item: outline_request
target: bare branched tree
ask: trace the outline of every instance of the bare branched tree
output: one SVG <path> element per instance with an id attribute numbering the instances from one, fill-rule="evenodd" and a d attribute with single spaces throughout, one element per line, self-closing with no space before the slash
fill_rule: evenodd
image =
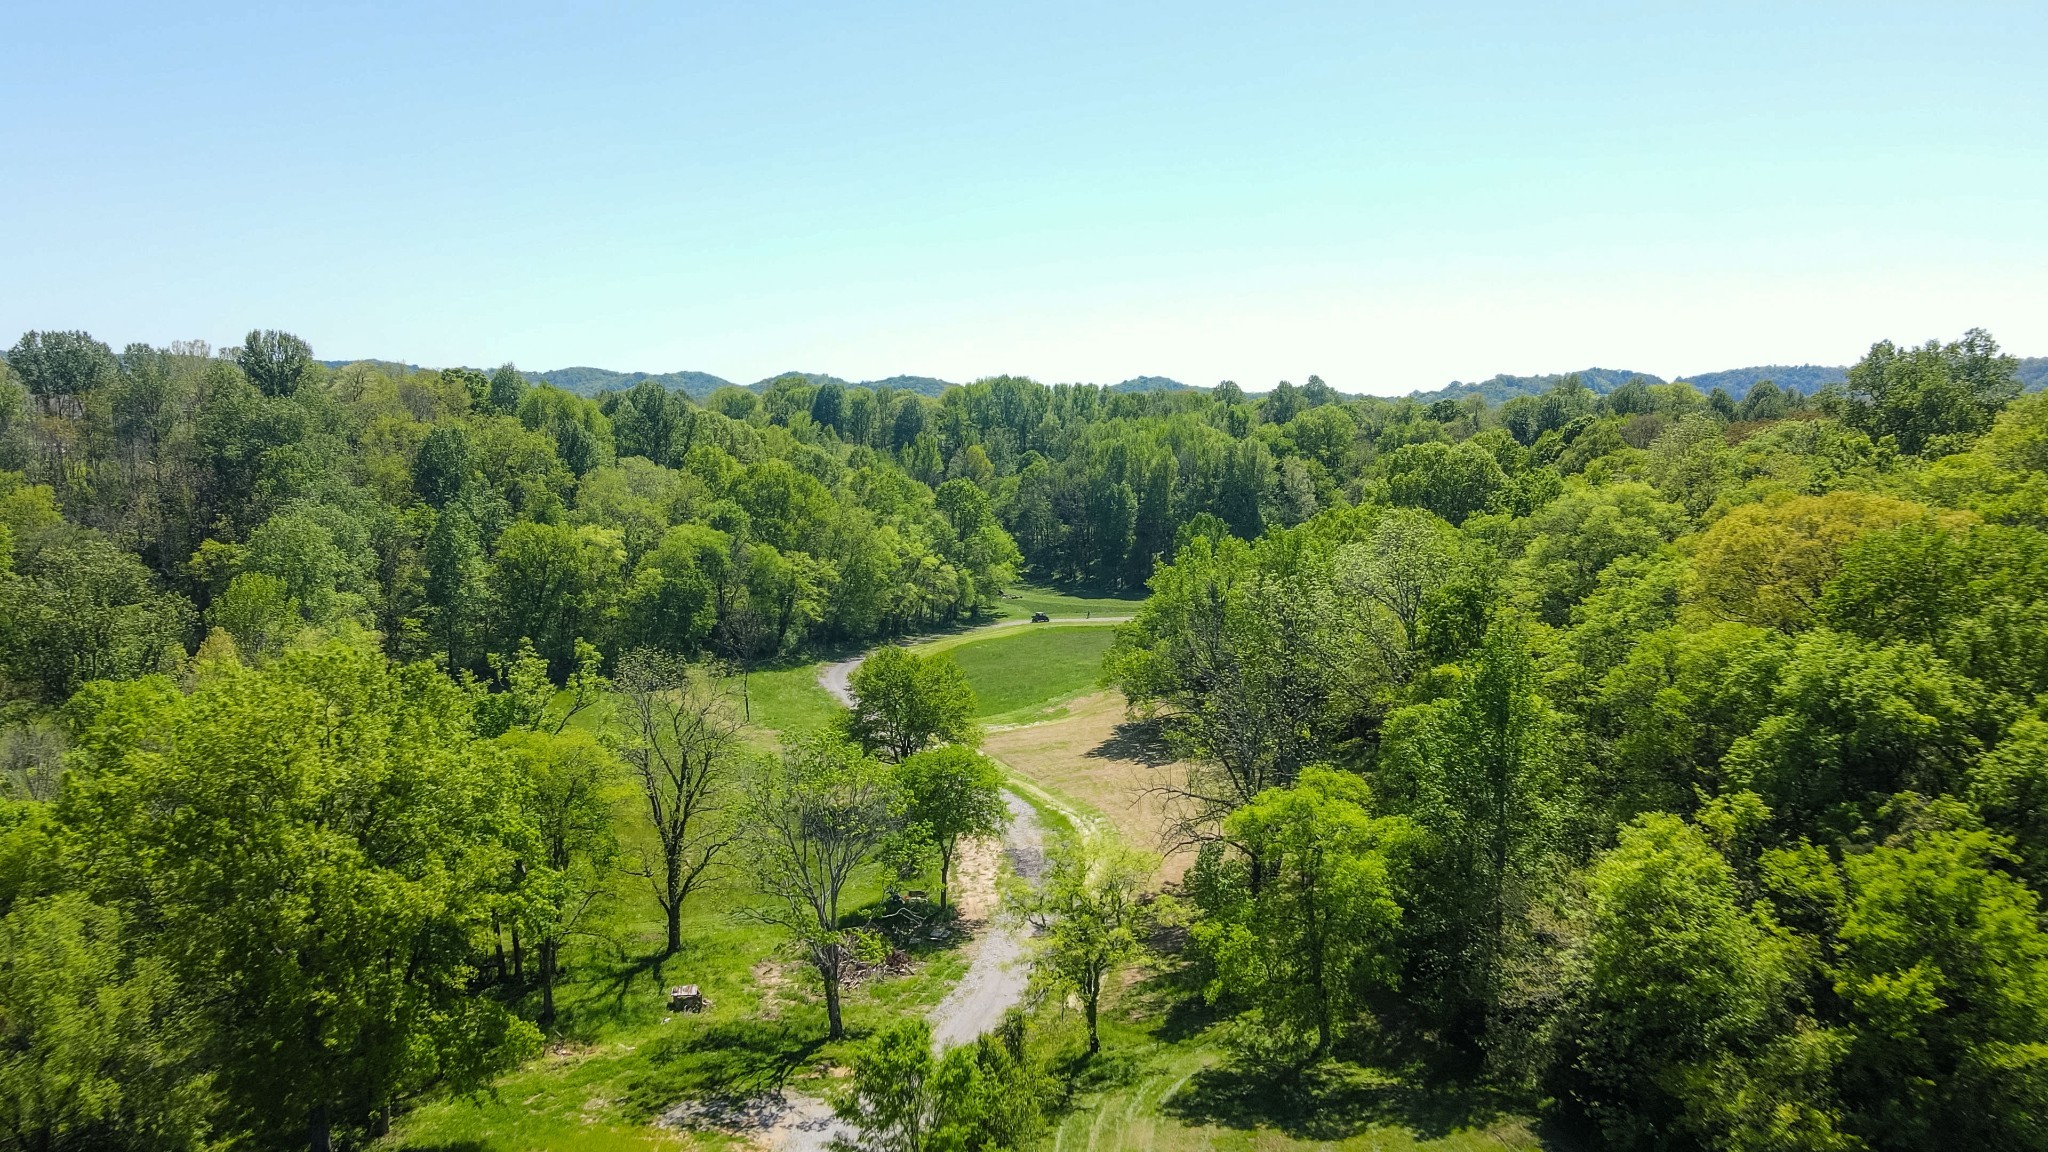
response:
<path id="1" fill-rule="evenodd" d="M 841 896 L 859 869 L 874 860 L 885 842 L 899 830 L 901 797 L 890 771 L 855 746 L 823 733 L 789 744 L 776 764 L 750 783 L 748 810 L 749 870 L 768 903 L 750 914 L 789 933 L 823 983 L 831 1039 L 843 1036 L 839 985 L 861 939 L 861 933 L 841 928 Z"/>
<path id="2" fill-rule="evenodd" d="M 688 896 L 710 875 L 737 836 L 729 804 L 744 756 L 739 737 L 741 726 L 728 697 L 708 675 L 672 654 L 642 649 L 623 656 L 614 682 L 623 699 L 628 731 L 620 752 L 639 785 L 658 841 L 660 858 L 646 861 L 641 873 L 649 878 L 667 920 L 666 956 L 681 948 L 681 911 Z"/>

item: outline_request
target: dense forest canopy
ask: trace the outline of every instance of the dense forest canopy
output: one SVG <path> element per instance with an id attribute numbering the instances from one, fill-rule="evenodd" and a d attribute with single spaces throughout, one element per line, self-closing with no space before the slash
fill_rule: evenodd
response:
<path id="1" fill-rule="evenodd" d="M 2048 406 L 1988 334 L 1873 349 L 1836 384 L 1723 391 L 1630 379 L 1597 391 L 1575 377 L 1509 400 L 1343 398 L 1325 384 L 1135 392 L 998 377 L 929 394 L 792 377 L 692 398 L 650 379 L 588 398 L 500 369 L 328 366 L 291 333 L 253 330 L 239 348 L 108 346 L 79 331 L 25 334 L 0 373 L 0 1148 L 322 1147 L 369 1138 L 422 1092 L 473 1090 L 539 1047 L 514 990 L 541 979 L 616 847 L 594 783 L 619 755 L 667 846 L 670 951 L 695 852 L 727 850 L 687 806 L 727 785 L 735 727 L 703 699 L 704 680 L 831 644 L 852 647 L 980 615 L 1016 577 L 1150 594 L 1104 671 L 1191 765 L 1175 785 L 1175 838 L 1200 852 L 1185 885 L 1186 959 L 1249 1064 L 1300 1066 L 1375 1035 L 1403 1036 L 1613 1148 L 2039 1148 L 2048 1138 L 2048 949 L 2038 893 L 2048 868 Z M 936 794 L 989 785 L 946 671 L 891 657 L 870 670 L 848 738 L 803 743 L 746 791 L 764 827 L 809 804 L 847 853 L 889 840 L 897 776 Z M 808 860 L 752 848 L 751 865 L 794 910 L 820 905 Z M 642 728 L 613 748 L 568 722 L 609 681 Z M 832 989 L 844 957 L 831 920 L 791 925 Z M 1102 907 L 1085 878 L 1051 886 L 1069 930 Z M 1107 960 L 1066 979 L 1092 998 Z M 1143 870 L 1116 868 L 1119 909 Z"/>

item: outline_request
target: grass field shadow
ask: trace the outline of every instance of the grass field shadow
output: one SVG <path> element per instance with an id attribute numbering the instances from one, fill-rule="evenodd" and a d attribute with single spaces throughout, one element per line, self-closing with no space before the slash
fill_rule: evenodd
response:
<path id="1" fill-rule="evenodd" d="M 736 1021 L 699 1028 L 658 1041 L 647 1067 L 629 1087 L 628 1100 L 642 1116 L 655 1115 L 678 1100 L 708 1096 L 747 1098 L 781 1091 L 798 1071 L 815 1061 L 827 1043 L 820 1028 L 807 1018 L 799 1022 Z"/>
<path id="2" fill-rule="evenodd" d="M 1175 763 L 1177 757 L 1156 721 L 1126 721 L 1116 725 L 1111 735 L 1084 754 L 1091 758 L 1135 762 L 1150 768 L 1159 768 Z"/>
<path id="3" fill-rule="evenodd" d="M 1298 1139 L 1321 1142 L 1342 1140 L 1377 1127 L 1399 1127 L 1425 1139 L 1440 1139 L 1460 1130 L 1488 1128 L 1513 1114 L 1497 1096 L 1487 1089 L 1340 1061 L 1327 1061 L 1302 1069 L 1266 1073 L 1231 1063 L 1198 1071 L 1164 1106 L 1166 1113 L 1190 1125 L 1211 1125 L 1242 1130 L 1269 1128 Z"/>

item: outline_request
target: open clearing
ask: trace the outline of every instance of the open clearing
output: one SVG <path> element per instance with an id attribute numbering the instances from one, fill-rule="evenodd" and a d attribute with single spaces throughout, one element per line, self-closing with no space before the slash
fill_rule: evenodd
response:
<path id="1" fill-rule="evenodd" d="M 1080 619 L 1129 616 L 1142 606 L 1146 597 L 1095 597 L 1063 593 L 1043 586 L 1019 585 L 1013 587 L 998 600 L 995 611 L 997 618 L 1021 618 L 1027 620 L 1035 612 L 1045 612 L 1060 621 L 1070 617 Z"/>
<path id="2" fill-rule="evenodd" d="M 1418 1094 L 1407 1080 L 1366 1069 L 1346 1068 L 1310 1092 L 1249 1083 L 1225 1064 L 1222 1051 L 1198 1041 L 1170 1045 L 1123 1033 L 1105 1041 L 1105 1051 L 1120 1051 L 1120 1081 L 1082 1094 L 1045 1146 L 1059 1152 L 1342 1152 L 1538 1152 L 1546 1146 L 1519 1116 L 1493 1115 L 1462 1100 L 1432 1100 Z"/>
<path id="3" fill-rule="evenodd" d="M 1049 625 L 1013 618 L 923 641 L 920 651 L 952 650 L 977 692 L 988 750 L 1012 775 L 1014 827 L 1004 842 L 968 846 L 955 881 L 971 935 L 920 950 L 912 972 L 848 989 L 849 1041 L 825 1044 L 817 989 L 774 932 L 737 914 L 752 898 L 736 874 L 707 890 L 687 916 L 685 951 L 662 966 L 651 963 L 661 932 L 642 880 L 622 876 L 611 912 L 572 962 L 561 991 L 565 1025 L 546 1055 L 507 1077 L 484 1098 L 434 1100 L 409 1114 L 385 1146 L 450 1152 L 539 1152 L 573 1148 L 598 1152 L 721 1148 L 821 1149 L 840 1129 L 822 1102 L 856 1043 L 891 1020 L 927 1015 L 945 1041 L 961 1042 L 994 1021 L 1023 988 L 1022 943 L 993 922 L 995 879 L 1004 868 L 1032 875 L 1044 831 L 1109 827 L 1135 847 L 1162 849 L 1170 811 L 1156 789 L 1182 781 L 1184 770 L 1150 725 L 1126 721 L 1122 695 L 1096 687 L 1101 659 L 1131 602 L 1078 600 L 1033 590 L 1009 605 L 1056 615 Z M 1113 989 L 1104 1008 L 1104 1060 L 1078 1082 L 1075 1105 L 1041 1147 L 1058 1152 L 1142 1149 L 1160 1152 L 1305 1152 L 1310 1149 L 1461 1152 L 1542 1148 L 1523 1121 L 1459 1100 L 1437 1100 L 1416 1089 L 1417 1077 L 1349 1067 L 1308 1093 L 1245 1084 L 1208 1031 L 1148 978 Z M 781 733 L 822 727 L 840 712 L 833 692 L 856 659 L 784 665 L 753 673 L 751 742 L 765 752 Z M 663 989 L 678 980 L 703 984 L 713 1008 L 699 1017 L 668 1014 Z M 1078 1014 L 1051 1003 L 1034 1012 L 1044 1043 L 1072 1048 Z M 1161 878 L 1176 881 L 1193 859 L 1185 850 L 1166 856 Z M 771 1114 L 717 1120 L 718 1110 L 778 1102 Z M 860 884 L 856 906 L 879 900 L 882 882 Z"/>
<path id="4" fill-rule="evenodd" d="M 1114 640 L 1113 627 L 1040 624 L 1017 628 L 1007 628 L 990 637 L 954 645 L 949 649 L 976 693 L 979 717 L 994 722 L 1026 723 L 1039 718 L 1038 713 L 1094 686 L 1100 674 L 1102 657 Z"/>
<path id="5" fill-rule="evenodd" d="M 1161 852 L 1169 814 L 1166 802 L 1153 789 L 1181 779 L 1183 770 L 1149 726 L 1126 722 L 1122 694 L 1112 690 L 1093 692 L 1068 703 L 1065 717 L 1029 726 L 989 731 L 983 748 L 1015 773 L 1059 796 L 1105 816 L 1131 846 Z M 1169 853 L 1162 867 L 1163 878 L 1177 880 L 1193 860 L 1192 852 Z"/>

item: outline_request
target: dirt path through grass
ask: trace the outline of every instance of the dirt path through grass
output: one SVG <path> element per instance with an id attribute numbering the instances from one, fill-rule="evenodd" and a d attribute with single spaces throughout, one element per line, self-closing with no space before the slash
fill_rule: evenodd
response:
<path id="1" fill-rule="evenodd" d="M 928 1016 L 935 1048 L 944 1049 L 970 1042 L 995 1027 L 1010 1008 L 1020 1003 L 1028 985 L 1027 938 L 1023 927 L 994 916 L 993 869 L 988 869 L 986 893 L 976 892 L 971 900 L 984 915 L 984 925 L 968 970 Z M 768 1105 L 758 1141 L 782 1152 L 826 1152 L 836 1139 L 851 1139 L 856 1135 L 833 1117 L 829 1104 L 815 1097 L 792 1093 Z M 1012 818 L 1002 838 L 1002 854 L 1013 872 L 1034 883 L 1044 870 L 1047 830 L 1036 808 L 1015 792 L 1006 790 L 1003 797 Z M 864 658 L 864 654 L 819 666 L 819 685 L 841 705 L 851 706 L 850 676 Z M 993 631 L 1028 624 L 1028 619 L 1001 620 L 960 634 L 957 643 L 980 638 Z M 1060 623 L 1120 623 L 1127 616 Z"/>

